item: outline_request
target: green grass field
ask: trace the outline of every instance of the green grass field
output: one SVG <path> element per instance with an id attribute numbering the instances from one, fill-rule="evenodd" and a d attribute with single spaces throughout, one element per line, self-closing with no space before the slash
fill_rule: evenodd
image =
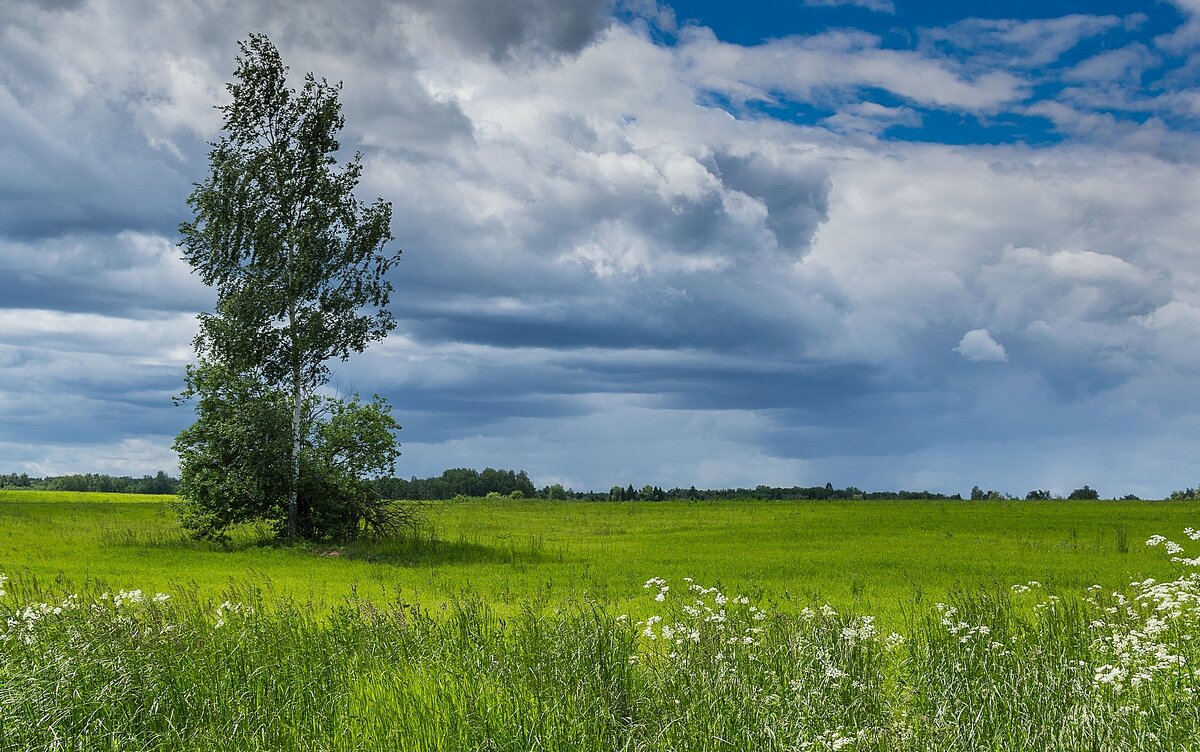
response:
<path id="1" fill-rule="evenodd" d="M 1200 520 L 1200 503 L 1184 502 L 867 501 L 843 502 L 563 502 L 502 500 L 431 503 L 426 510 L 427 525 L 407 541 L 358 543 L 335 549 L 262 545 L 249 530 L 229 549 L 187 540 L 168 505 L 170 497 L 0 491 L 0 570 L 80 583 L 96 579 L 113 588 L 171 589 L 190 582 L 215 595 L 232 582 L 265 581 L 300 600 L 335 603 L 353 587 L 435 604 L 467 589 L 503 611 L 535 598 L 554 600 L 588 597 L 614 604 L 641 597 L 641 584 L 650 577 L 695 579 L 780 600 L 825 601 L 890 618 L 916 598 L 940 598 L 953 589 L 1008 585 L 1034 580 L 1077 591 L 1095 583 L 1114 588 L 1136 579 L 1169 577 L 1174 571 L 1161 554 L 1143 545 L 1150 534 L 1175 532 Z"/>
<path id="2" fill-rule="evenodd" d="M 227 548 L 187 540 L 163 498 L 0 491 L 0 750 L 537 750 L 860 752 L 1194 750 L 1200 724 L 1200 579 L 1145 540 L 1160 533 L 1194 546 L 1184 533 L 1200 515 L 1200 504 L 1172 502 L 795 502 L 601 503 L 471 500 L 429 506 L 425 527 L 405 540 L 362 542 L 337 548 L 271 545 L 247 529 Z"/>

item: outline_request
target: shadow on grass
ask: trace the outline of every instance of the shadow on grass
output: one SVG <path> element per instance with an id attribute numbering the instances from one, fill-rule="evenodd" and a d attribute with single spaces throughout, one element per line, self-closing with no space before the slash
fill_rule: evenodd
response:
<path id="1" fill-rule="evenodd" d="M 531 535 L 523 539 L 507 536 L 498 536 L 496 540 L 486 542 L 461 536 L 454 540 L 442 540 L 434 530 L 426 528 L 395 538 L 358 541 L 326 551 L 323 555 L 384 564 L 413 567 L 420 567 L 447 564 L 500 564 L 521 565 L 563 560 L 563 552 L 549 553 L 541 536 Z"/>
<path id="2" fill-rule="evenodd" d="M 553 561 L 565 562 L 565 547 L 548 551 L 544 538 L 537 534 L 522 535 L 498 534 L 485 539 L 460 533 L 453 539 L 442 538 L 436 519 L 438 509 L 422 509 L 423 519 L 394 536 L 384 538 L 370 537 L 349 541 L 291 543 L 279 537 L 276 527 L 264 521 L 239 525 L 229 529 L 224 540 L 216 541 L 196 539 L 185 530 L 165 518 L 148 524 L 121 524 L 99 523 L 95 535 L 103 547 L 193 551 L 234 552 L 268 548 L 285 549 L 295 554 L 408 567 L 423 567 L 470 564 L 522 566 Z"/>

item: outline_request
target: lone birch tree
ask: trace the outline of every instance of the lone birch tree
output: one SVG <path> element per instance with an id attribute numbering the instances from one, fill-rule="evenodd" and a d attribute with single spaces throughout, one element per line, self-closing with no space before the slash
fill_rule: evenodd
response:
<path id="1" fill-rule="evenodd" d="M 327 485 L 351 481 L 333 474 L 387 469 L 397 454 L 391 432 L 397 428 L 383 401 L 346 403 L 318 396 L 318 389 L 329 381 L 329 362 L 359 352 L 394 329 L 396 321 L 387 308 L 393 287 L 385 276 L 400 257 L 382 250 L 391 239 L 391 204 L 380 199 L 365 205 L 354 196 L 362 169 L 360 153 L 341 166 L 336 157 L 344 121 L 338 97 L 341 87 L 307 73 L 300 91 L 287 87 L 287 68 L 265 35 L 254 34 L 241 44 L 233 82 L 226 85 L 233 101 L 217 107 L 224 117 L 222 136 L 210 146 L 210 174 L 187 199 L 195 218 L 179 225 L 184 259 L 217 294 L 216 311 L 201 314 L 195 345 L 198 362 L 188 370 L 186 398 L 198 398 L 198 422 L 176 439 L 181 458 L 181 494 L 199 519 L 230 503 L 230 473 L 244 476 L 242 509 L 226 509 L 209 525 L 266 516 L 277 500 L 265 497 L 286 493 L 286 535 L 292 540 L 303 533 L 300 517 L 302 490 L 328 495 Z M 330 435 L 339 436 L 340 450 L 329 447 Z M 285 404 L 289 419 L 279 425 Z"/>

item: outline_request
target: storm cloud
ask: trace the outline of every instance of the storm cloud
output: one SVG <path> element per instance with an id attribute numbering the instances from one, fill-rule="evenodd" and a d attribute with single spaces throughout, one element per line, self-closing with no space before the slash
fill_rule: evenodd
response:
<path id="1" fill-rule="evenodd" d="M 573 486 L 823 484 L 961 491 L 975 484 L 1022 493 L 1030 487 L 1158 495 L 1191 484 L 1200 436 L 1191 396 L 1200 323 L 1200 143 L 1189 6 L 1148 21 L 1137 13 L 1034 19 L 967 18 L 911 28 L 912 45 L 894 50 L 876 32 L 839 27 L 736 43 L 700 23 L 675 24 L 669 6 L 643 2 L 352 2 L 336 10 L 319 2 L 193 3 L 180 7 L 120 0 L 37 3 L 19 0 L 0 11 L 0 361 L 0 470 L 36 473 L 173 471 L 170 438 L 192 419 L 188 407 L 174 408 L 198 313 L 214 298 L 179 259 L 176 230 L 194 182 L 203 179 L 239 37 L 267 32 L 298 79 L 307 70 L 343 84 L 345 153 L 364 153 L 363 199 L 389 199 L 402 261 L 395 271 L 397 331 L 360 357 L 335 367 L 331 388 L 387 395 L 404 427 L 400 475 L 427 475 L 455 466 L 523 467 L 539 482 Z M 964 137 L 993 123 L 1027 125 L 1040 139 Z M 851 4 L 891 15 L 891 2 Z M 842 3 L 809 3 L 814 12 L 835 12 Z"/>

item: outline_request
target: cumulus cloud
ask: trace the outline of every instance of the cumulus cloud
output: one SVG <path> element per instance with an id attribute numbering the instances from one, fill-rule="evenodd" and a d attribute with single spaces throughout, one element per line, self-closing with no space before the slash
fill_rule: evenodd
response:
<path id="1" fill-rule="evenodd" d="M 120 469 L 157 462 L 189 414 L 173 407 L 198 312 L 213 300 L 180 260 L 174 234 L 193 181 L 201 179 L 238 38 L 251 29 L 267 31 L 297 76 L 308 70 L 344 83 L 345 150 L 365 153 L 363 196 L 392 200 L 396 244 L 406 252 L 395 276 L 397 332 L 337 370 L 332 388 L 388 395 L 405 427 L 402 474 L 435 473 L 454 465 L 511 465 L 579 487 L 650 483 L 848 483 L 963 490 L 977 465 L 945 449 L 943 439 L 983 457 L 998 454 L 972 437 L 986 422 L 991 441 L 1026 440 L 1034 426 L 1088 426 L 1087 434 L 1057 434 L 1057 445 L 1117 452 L 1094 437 L 1167 435 L 1200 447 L 1185 423 L 1147 417 L 1185 414 L 1200 299 L 1197 137 L 1174 119 L 1187 106 L 1188 86 L 1164 74 L 1152 92 L 1141 76 L 1175 60 L 1152 38 L 1116 45 L 1130 18 L 1082 15 L 1032 21 L 973 20 L 918 32 L 916 49 L 894 50 L 874 33 L 841 29 L 734 45 L 698 24 L 675 28 L 667 5 L 628 2 L 617 21 L 608 2 L 356 2 L 337 9 L 318 3 L 193 4 L 172 10 L 161 4 L 82 0 L 59 7 L 26 2 L 0 7 L 0 160 L 0 460 L 18 471 Z M 966 114 L 979 118 L 1044 116 L 1059 130 L 1057 144 L 950 145 L 887 135 Z M 1062 63 L 1080 44 L 1100 38 L 1112 43 L 1101 53 Z M 996 468 L 1034 488 L 1044 467 Z M 1137 118 L 1099 103 L 1114 85 Z M 1009 368 L 954 368 L 960 359 L 1004 361 Z M 1058 96 L 1039 100 L 1050 76 L 1058 76 Z M 1000 393 L 1029 411 L 995 408 Z"/>
<path id="2" fill-rule="evenodd" d="M 483 52 L 495 61 L 502 61 L 523 50 L 539 53 L 576 53 L 592 42 L 609 25 L 613 0 L 572 0 L 566 3 L 555 0 L 509 0 L 505 2 L 490 0 L 404 0 L 406 4 L 428 16 L 438 29 L 455 39 L 468 50 Z"/>
<path id="3" fill-rule="evenodd" d="M 970 330 L 963 336 L 954 350 L 960 354 L 966 360 L 974 362 L 1007 362 L 1008 358 L 1005 348 L 993 338 L 986 328 Z"/>
<path id="4" fill-rule="evenodd" d="M 1185 18 L 1185 23 L 1169 33 L 1161 35 L 1155 39 L 1156 46 L 1173 53 L 1180 54 L 1194 53 L 1195 48 L 1200 41 L 1200 3 L 1195 0 L 1172 0 L 1172 3 Z"/>

